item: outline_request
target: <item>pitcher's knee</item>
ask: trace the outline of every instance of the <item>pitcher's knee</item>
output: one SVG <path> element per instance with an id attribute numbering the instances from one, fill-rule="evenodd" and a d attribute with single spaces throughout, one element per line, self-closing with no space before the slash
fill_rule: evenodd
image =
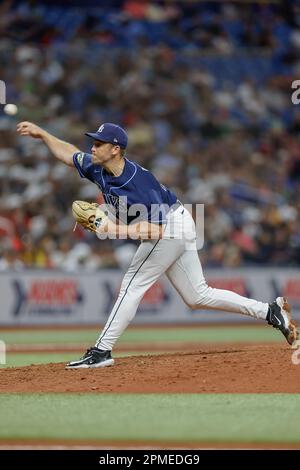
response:
<path id="1" fill-rule="evenodd" d="M 184 296 L 182 293 L 182 297 L 188 307 L 193 310 L 204 309 L 206 305 L 210 302 L 213 296 L 214 288 L 210 287 L 205 282 L 198 286 L 197 291 L 196 290 L 192 290 L 184 294 Z"/>
<path id="2" fill-rule="evenodd" d="M 197 310 L 205 307 L 210 299 L 210 295 L 212 291 L 213 293 L 213 288 L 210 287 L 206 284 L 205 284 L 201 286 L 201 291 L 200 291 L 195 299 L 193 299 L 193 302 L 189 302 L 189 307 L 193 310 Z"/>
<path id="3" fill-rule="evenodd" d="M 201 308 L 199 304 L 197 303 L 191 303 L 193 304 L 188 304 L 189 308 L 193 310 L 197 310 Z"/>
<path id="4" fill-rule="evenodd" d="M 190 296 L 188 297 L 184 297 L 183 299 L 188 307 L 193 310 L 195 310 L 199 309 L 199 307 L 197 303 L 197 298 L 195 298 Z"/>

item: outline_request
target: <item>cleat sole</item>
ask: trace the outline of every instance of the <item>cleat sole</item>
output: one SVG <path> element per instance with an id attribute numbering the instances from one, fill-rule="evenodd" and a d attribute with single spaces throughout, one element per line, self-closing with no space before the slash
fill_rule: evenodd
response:
<path id="1" fill-rule="evenodd" d="M 293 344 L 299 337 L 299 333 L 297 329 L 297 324 L 291 317 L 291 308 L 286 298 L 284 297 L 279 297 L 279 298 L 275 300 L 277 301 L 281 308 L 286 312 L 289 322 L 288 327 L 290 331 L 290 332 L 286 339 L 290 345 L 294 345 Z"/>

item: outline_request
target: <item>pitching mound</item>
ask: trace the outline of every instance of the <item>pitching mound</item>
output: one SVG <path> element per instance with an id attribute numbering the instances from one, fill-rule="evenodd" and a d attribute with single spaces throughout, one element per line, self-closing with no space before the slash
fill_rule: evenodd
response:
<path id="1" fill-rule="evenodd" d="M 206 346 L 197 351 L 172 353 L 161 355 L 133 356 L 126 358 L 117 358 L 114 367 L 91 369 L 65 370 L 63 363 L 0 369 L 0 392 L 90 392 L 99 393 L 103 392 L 150 393 L 267 393 L 275 392 L 282 393 L 300 393 L 299 366 L 293 364 L 291 358 L 293 351 L 288 347 L 275 344 L 271 345 L 231 346 L 226 347 Z"/>

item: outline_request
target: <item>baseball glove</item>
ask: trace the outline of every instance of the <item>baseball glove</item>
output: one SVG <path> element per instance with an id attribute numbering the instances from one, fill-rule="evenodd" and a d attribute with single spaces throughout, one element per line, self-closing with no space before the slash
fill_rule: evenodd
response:
<path id="1" fill-rule="evenodd" d="M 77 222 L 85 228 L 93 232 L 101 231 L 101 226 L 105 225 L 107 220 L 107 212 L 103 212 L 100 207 L 97 203 L 91 203 L 83 201 L 74 201 L 72 205 L 72 210 L 73 216 Z"/>

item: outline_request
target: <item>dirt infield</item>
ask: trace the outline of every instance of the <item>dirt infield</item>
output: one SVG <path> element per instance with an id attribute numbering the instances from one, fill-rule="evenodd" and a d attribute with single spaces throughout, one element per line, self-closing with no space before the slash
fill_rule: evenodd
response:
<path id="1" fill-rule="evenodd" d="M 275 344 L 261 345 L 233 345 L 206 345 L 196 350 L 158 355 L 143 355 L 116 359 L 115 366 L 102 369 L 91 369 L 65 370 L 63 363 L 0 369 L 0 392 L 83 392 L 100 393 L 104 392 L 131 393 L 300 393 L 300 383 L 299 379 L 300 367 L 292 364 L 291 358 L 293 351 L 288 346 Z"/>

